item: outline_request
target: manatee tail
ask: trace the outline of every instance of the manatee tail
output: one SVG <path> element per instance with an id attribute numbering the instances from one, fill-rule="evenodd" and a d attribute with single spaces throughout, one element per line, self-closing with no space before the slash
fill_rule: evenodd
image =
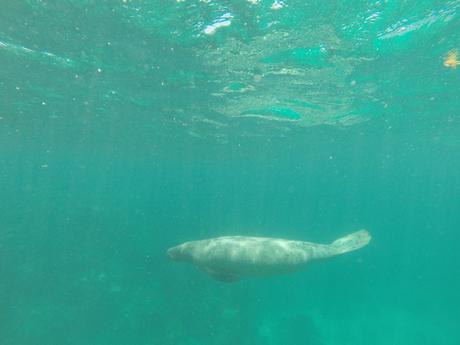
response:
<path id="1" fill-rule="evenodd" d="M 337 255 L 353 251 L 363 247 L 367 245 L 371 241 L 371 236 L 367 230 L 360 230 L 358 231 L 338 239 L 333 242 L 330 246 L 333 250 L 334 254 Z"/>

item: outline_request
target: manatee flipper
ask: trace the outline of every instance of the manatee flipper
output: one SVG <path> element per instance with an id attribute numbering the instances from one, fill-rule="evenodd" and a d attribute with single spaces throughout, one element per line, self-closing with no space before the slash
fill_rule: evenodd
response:
<path id="1" fill-rule="evenodd" d="M 223 282 L 231 283 L 232 282 L 236 282 L 240 280 L 239 276 L 234 274 L 216 271 L 210 268 L 206 267 L 204 270 L 213 278 L 216 280 Z"/>
<path id="2" fill-rule="evenodd" d="M 367 230 L 360 230 L 358 231 L 338 239 L 333 242 L 330 246 L 333 251 L 333 255 L 337 255 L 345 253 L 356 250 L 363 247 L 367 245 L 371 239 L 371 236 Z"/>

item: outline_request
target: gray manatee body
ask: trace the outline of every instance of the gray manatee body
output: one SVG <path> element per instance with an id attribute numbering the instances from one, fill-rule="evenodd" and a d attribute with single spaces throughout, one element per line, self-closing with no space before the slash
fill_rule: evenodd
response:
<path id="1" fill-rule="evenodd" d="M 335 256 L 356 250 L 368 244 L 371 238 L 367 230 L 361 230 L 338 239 L 330 244 L 319 244 L 307 242 L 272 238 L 236 236 L 228 236 L 196 241 L 187 242 L 171 248 L 166 252 L 172 260 L 188 262 L 193 264 L 217 280 L 228 282 L 238 281 L 241 277 L 266 276 L 286 273 L 300 269 L 310 262 Z"/>

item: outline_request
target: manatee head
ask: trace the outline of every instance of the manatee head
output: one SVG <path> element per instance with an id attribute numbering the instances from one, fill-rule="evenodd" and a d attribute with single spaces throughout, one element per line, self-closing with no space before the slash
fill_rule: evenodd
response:
<path id="1" fill-rule="evenodd" d="M 169 258 L 175 261 L 191 261 L 192 257 L 191 248 L 186 243 L 179 245 L 171 248 L 167 250 L 167 254 Z"/>

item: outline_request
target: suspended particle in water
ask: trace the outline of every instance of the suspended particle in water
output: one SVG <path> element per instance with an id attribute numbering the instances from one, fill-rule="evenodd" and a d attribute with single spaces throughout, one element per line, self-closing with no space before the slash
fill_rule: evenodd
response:
<path id="1" fill-rule="evenodd" d="M 271 9 L 274 10 L 278 10 L 284 7 L 285 5 L 284 1 L 280 0 L 275 0 L 271 6 Z"/>
<path id="2" fill-rule="evenodd" d="M 204 34 L 208 35 L 212 35 L 219 29 L 223 27 L 227 27 L 231 25 L 233 17 L 234 16 L 230 13 L 226 13 L 221 16 L 213 21 L 213 23 L 209 25 L 203 30 Z"/>
<path id="3" fill-rule="evenodd" d="M 444 60 L 443 65 L 447 68 L 451 68 L 455 69 L 459 64 L 460 66 L 460 62 L 458 58 L 458 52 L 456 49 L 452 49 L 454 50 L 449 51 L 446 56 Z"/>

